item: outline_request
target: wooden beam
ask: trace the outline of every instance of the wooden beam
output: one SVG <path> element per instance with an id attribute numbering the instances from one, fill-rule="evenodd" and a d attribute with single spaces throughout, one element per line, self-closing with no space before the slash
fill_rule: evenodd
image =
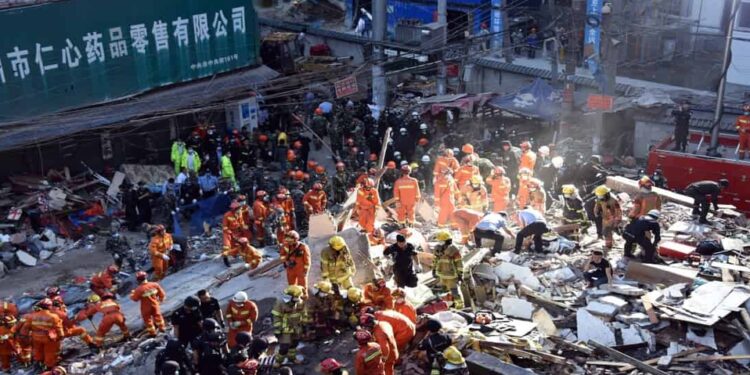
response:
<path id="1" fill-rule="evenodd" d="M 619 361 L 625 362 L 634 366 L 638 369 L 645 372 L 656 375 L 667 375 L 669 374 L 656 368 L 652 366 L 646 364 L 628 355 L 604 345 L 601 344 L 593 340 L 589 340 L 588 345 L 592 346 L 601 351 L 605 353 L 609 356 Z"/>

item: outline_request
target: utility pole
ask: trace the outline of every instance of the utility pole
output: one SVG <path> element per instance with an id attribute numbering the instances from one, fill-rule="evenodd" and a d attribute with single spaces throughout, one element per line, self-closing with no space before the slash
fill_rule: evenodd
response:
<path id="1" fill-rule="evenodd" d="M 437 80 L 436 84 L 437 88 L 437 95 L 446 95 L 446 75 L 445 54 L 446 56 L 445 48 L 447 44 L 447 0 L 438 0 L 437 8 L 438 14 L 437 22 L 441 27 L 442 32 L 440 45 L 441 49 L 440 55 L 441 57 L 438 65 Z"/>
<path id="2" fill-rule="evenodd" d="M 502 0 L 501 4 L 502 20 L 502 31 L 504 32 L 503 36 L 503 45 L 504 49 L 500 53 L 504 56 L 507 63 L 513 63 L 514 55 L 515 52 L 511 40 L 510 36 L 513 31 L 508 18 L 507 4 L 508 0 Z"/>
<path id="3" fill-rule="evenodd" d="M 372 6 L 373 20 L 373 32 L 372 36 L 373 42 L 373 50 L 374 62 L 372 68 L 372 79 L 373 101 L 376 106 L 381 110 L 387 107 L 387 84 L 383 65 L 385 62 L 385 56 L 383 43 L 385 40 L 387 25 L 386 0 L 373 0 Z"/>
<path id="4" fill-rule="evenodd" d="M 711 136 L 710 148 L 708 150 L 708 156 L 718 156 L 718 152 L 720 123 L 723 113 L 723 107 L 726 84 L 727 74 L 730 62 L 730 56 L 731 46 L 734 28 L 739 2 L 739 0 L 733 0 L 730 14 L 730 18 L 726 36 L 722 68 L 722 74 L 717 94 L 717 100 Z"/>

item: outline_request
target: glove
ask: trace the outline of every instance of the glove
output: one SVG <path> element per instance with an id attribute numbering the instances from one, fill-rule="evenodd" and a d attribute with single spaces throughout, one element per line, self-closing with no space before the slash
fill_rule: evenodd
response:
<path id="1" fill-rule="evenodd" d="M 228 257 L 227 256 L 223 256 L 222 258 L 224 263 L 226 267 L 231 267 L 231 265 Z"/>
<path id="2" fill-rule="evenodd" d="M 164 254 L 161 257 L 163 260 L 168 261 L 170 260 L 170 257 L 168 255 Z"/>

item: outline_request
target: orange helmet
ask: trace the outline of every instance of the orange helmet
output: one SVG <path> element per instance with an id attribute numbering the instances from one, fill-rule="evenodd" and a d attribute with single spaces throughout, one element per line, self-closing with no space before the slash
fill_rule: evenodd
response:
<path id="1" fill-rule="evenodd" d="M 258 138 L 260 142 L 267 142 L 268 140 L 268 136 L 264 134 L 260 134 Z"/>
<path id="2" fill-rule="evenodd" d="M 315 115 L 323 115 L 323 111 L 322 108 L 316 108 L 314 112 Z"/>
<path id="3" fill-rule="evenodd" d="M 461 152 L 468 154 L 472 154 L 474 153 L 474 149 L 473 145 L 466 143 L 468 144 L 463 145 L 461 150 L 463 151 Z"/>
<path id="4" fill-rule="evenodd" d="M 321 183 L 314 183 L 312 187 L 312 189 L 318 191 L 323 189 L 323 187 Z"/>
<path id="5" fill-rule="evenodd" d="M 300 180 L 304 179 L 304 172 L 302 171 L 296 171 L 295 175 L 295 179 Z"/>
<path id="6" fill-rule="evenodd" d="M 256 192 L 256 198 L 262 198 L 266 196 L 267 194 L 267 192 L 263 190 L 260 190 Z"/>
<path id="7" fill-rule="evenodd" d="M 371 161 L 377 161 L 378 159 L 378 154 L 376 153 L 371 153 L 369 159 Z"/>
<path id="8" fill-rule="evenodd" d="M 531 147 L 531 146 L 530 142 L 526 141 L 525 141 L 520 144 L 520 148 L 525 151 L 525 150 L 529 150 Z"/>
<path id="9" fill-rule="evenodd" d="M 309 170 L 310 169 L 314 169 L 318 164 L 317 162 L 313 160 L 309 160 L 307 164 Z"/>
<path id="10" fill-rule="evenodd" d="M 137 282 L 138 281 L 141 281 L 146 280 L 147 276 L 147 273 L 143 271 L 139 271 L 135 274 Z"/>
<path id="11" fill-rule="evenodd" d="M 498 175 L 505 175 L 505 173 L 506 173 L 504 168 L 499 166 L 494 168 L 494 173 Z"/>
<path id="12" fill-rule="evenodd" d="M 430 142 L 425 138 L 420 138 L 418 142 L 418 143 L 420 146 L 424 146 L 428 144 Z"/>
<path id="13" fill-rule="evenodd" d="M 395 169 L 396 167 L 396 165 L 395 161 L 389 161 L 386 166 L 386 168 L 391 169 Z"/>
<path id="14" fill-rule="evenodd" d="M 319 174 L 324 174 L 325 172 L 325 168 L 323 166 L 319 165 L 316 167 L 315 168 L 315 172 Z"/>

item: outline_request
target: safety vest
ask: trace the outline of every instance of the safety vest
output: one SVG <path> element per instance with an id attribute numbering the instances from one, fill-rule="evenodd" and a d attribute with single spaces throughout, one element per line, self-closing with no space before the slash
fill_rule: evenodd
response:
<path id="1" fill-rule="evenodd" d="M 435 250 L 436 268 L 435 268 L 437 276 L 442 279 L 453 279 L 458 277 L 459 273 L 459 267 L 463 269 L 460 250 L 454 245 L 450 245 L 440 244 Z"/>

